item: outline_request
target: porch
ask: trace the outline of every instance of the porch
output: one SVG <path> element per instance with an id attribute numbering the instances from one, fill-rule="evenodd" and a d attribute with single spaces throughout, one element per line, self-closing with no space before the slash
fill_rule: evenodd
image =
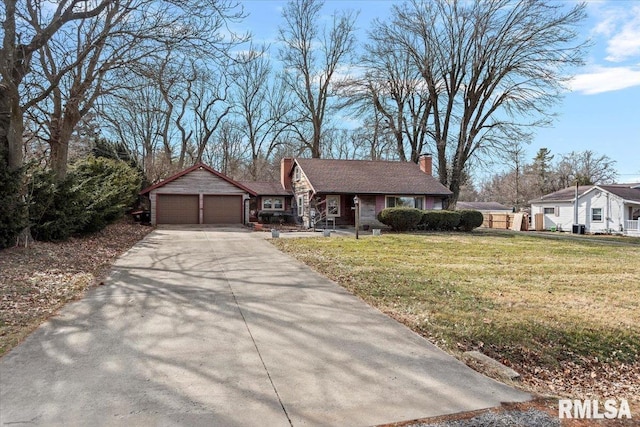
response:
<path id="1" fill-rule="evenodd" d="M 640 237 L 640 220 L 635 219 L 637 220 L 625 220 L 624 234 L 630 236 L 635 236 Z"/>

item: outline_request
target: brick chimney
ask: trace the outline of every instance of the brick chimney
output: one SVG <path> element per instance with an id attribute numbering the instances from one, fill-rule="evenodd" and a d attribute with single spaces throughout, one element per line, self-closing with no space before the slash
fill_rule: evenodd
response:
<path id="1" fill-rule="evenodd" d="M 424 153 L 426 154 L 421 154 L 418 160 L 419 160 L 419 164 L 420 170 L 426 174 L 431 176 L 432 174 L 432 157 L 430 153 Z"/>
<path id="2" fill-rule="evenodd" d="M 291 190 L 292 188 L 291 184 L 291 180 L 289 176 L 293 163 L 293 158 L 283 158 L 281 161 L 281 184 L 283 188 L 287 190 Z"/>

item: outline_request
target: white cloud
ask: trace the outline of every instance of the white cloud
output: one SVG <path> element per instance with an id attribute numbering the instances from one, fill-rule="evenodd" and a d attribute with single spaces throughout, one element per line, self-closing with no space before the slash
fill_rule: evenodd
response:
<path id="1" fill-rule="evenodd" d="M 640 5 L 636 5 L 627 12 L 625 19 L 622 23 L 618 31 L 614 31 L 612 36 L 608 42 L 607 51 L 608 55 L 606 59 L 612 62 L 620 62 L 640 55 Z"/>
<path id="2" fill-rule="evenodd" d="M 592 15 L 597 17 L 597 21 L 591 31 L 592 35 L 604 37 L 606 44 L 606 60 L 610 62 L 622 62 L 640 56 L 640 4 L 635 4 L 628 2 L 600 2 L 596 3 L 589 3 Z"/>
<path id="3" fill-rule="evenodd" d="M 640 86 L 640 69 L 635 69 L 631 67 L 596 67 L 590 72 L 576 75 L 571 81 L 569 85 L 571 90 L 589 95 L 613 91 L 620 90 L 636 86 Z"/>

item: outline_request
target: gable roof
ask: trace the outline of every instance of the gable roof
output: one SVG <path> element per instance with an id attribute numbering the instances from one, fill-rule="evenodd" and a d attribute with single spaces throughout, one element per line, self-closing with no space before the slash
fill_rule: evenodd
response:
<path id="1" fill-rule="evenodd" d="M 200 169 L 205 170 L 225 181 L 252 195 L 257 195 L 254 191 L 239 183 L 235 181 L 223 174 L 215 170 L 209 166 L 203 163 L 197 163 L 191 167 L 184 170 L 142 190 L 139 194 L 142 195 L 146 194 L 173 181 L 174 181 L 187 174 L 196 170 Z"/>
<path id="2" fill-rule="evenodd" d="M 349 194 L 377 194 L 436 195 L 448 196 L 453 193 L 444 186 L 435 178 L 422 172 L 417 164 L 410 162 L 387 161 L 347 160 L 319 159 L 295 159 L 294 161 L 300 167 L 314 189 L 318 193 Z"/>
<path id="3" fill-rule="evenodd" d="M 640 203 L 640 188 L 635 184 L 615 184 L 611 185 L 598 185 L 597 187 L 604 190 L 609 192 L 627 201 L 637 202 Z"/>
<path id="4" fill-rule="evenodd" d="M 570 187 L 545 195 L 544 195 L 537 199 L 531 200 L 530 203 L 552 202 L 569 201 L 575 201 L 575 195 L 576 187 Z M 589 185 L 585 186 L 578 186 L 578 197 L 583 195 L 594 187 L 593 185 Z"/>
<path id="5" fill-rule="evenodd" d="M 292 195 L 292 192 L 283 188 L 280 182 L 251 181 L 243 181 L 239 183 L 250 189 L 260 196 L 264 195 L 277 196 L 283 196 Z"/>
<path id="6" fill-rule="evenodd" d="M 615 195 L 627 201 L 637 202 L 640 203 L 640 188 L 635 184 L 610 184 L 606 185 L 596 185 L 578 186 L 578 198 L 597 188 Z M 530 203 L 559 202 L 567 202 L 575 200 L 575 187 L 569 187 L 543 196 L 538 199 L 531 200 Z"/>

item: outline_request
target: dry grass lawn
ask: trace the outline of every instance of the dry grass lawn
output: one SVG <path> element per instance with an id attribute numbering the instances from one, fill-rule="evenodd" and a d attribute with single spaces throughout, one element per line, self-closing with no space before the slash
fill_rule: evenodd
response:
<path id="1" fill-rule="evenodd" d="M 522 234 L 490 234 L 476 233 L 386 235 L 379 238 L 368 237 L 359 240 L 342 238 L 280 239 L 271 241 L 279 248 L 291 254 L 339 283 L 352 292 L 452 353 L 476 349 L 509 365 L 522 374 L 524 384 L 533 391 L 576 398 L 599 397 L 626 398 L 640 403 L 640 245 L 532 237 Z"/>

